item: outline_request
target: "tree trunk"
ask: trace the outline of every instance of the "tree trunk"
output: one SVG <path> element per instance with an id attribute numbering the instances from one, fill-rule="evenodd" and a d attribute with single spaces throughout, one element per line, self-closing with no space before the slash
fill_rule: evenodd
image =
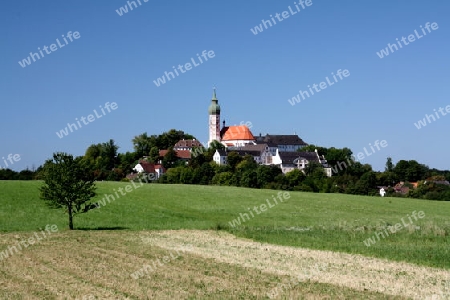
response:
<path id="1" fill-rule="evenodd" d="M 71 202 L 68 207 L 69 221 L 69 229 L 71 230 L 75 229 L 73 227 L 73 216 Z"/>

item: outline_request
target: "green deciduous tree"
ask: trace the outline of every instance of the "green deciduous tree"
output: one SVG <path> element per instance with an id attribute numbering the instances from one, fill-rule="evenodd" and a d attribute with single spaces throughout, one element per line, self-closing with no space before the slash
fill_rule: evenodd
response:
<path id="1" fill-rule="evenodd" d="M 258 187 L 262 188 L 269 184 L 270 183 L 275 181 L 275 177 L 280 174 L 282 173 L 280 168 L 272 166 L 260 165 L 258 165 L 256 171 L 257 175 Z"/>
<path id="2" fill-rule="evenodd" d="M 310 162 L 305 166 L 304 170 L 307 176 L 312 176 L 312 174 L 314 174 L 316 170 L 320 170 L 323 174 L 324 173 L 322 165 L 316 162 Z"/>
<path id="3" fill-rule="evenodd" d="M 118 167 L 123 170 L 124 175 L 131 173 L 133 169 L 138 162 L 138 158 L 134 152 L 128 152 L 121 154 L 120 152 L 118 155 L 119 165 Z"/>
<path id="4" fill-rule="evenodd" d="M 208 161 L 205 155 L 208 154 L 204 149 L 205 148 L 194 148 L 192 152 L 191 153 L 191 158 L 188 164 L 189 164 L 189 166 L 193 168 L 197 168 L 201 166 L 203 163 Z"/>
<path id="5" fill-rule="evenodd" d="M 189 134 L 187 134 L 183 131 L 181 130 L 171 129 L 167 132 L 165 132 L 158 136 L 156 140 L 156 146 L 160 149 L 167 149 L 170 147 L 174 147 L 175 144 L 179 141 L 183 139 L 194 139 L 195 137 Z"/>
<path id="6" fill-rule="evenodd" d="M 236 152 L 234 151 L 232 151 L 228 153 L 227 160 L 229 166 L 232 171 L 234 171 L 237 165 L 242 161 L 242 157 Z"/>
<path id="7" fill-rule="evenodd" d="M 426 178 L 427 173 L 429 172 L 429 168 L 423 164 L 419 164 L 417 161 L 413 160 L 405 161 L 407 160 L 401 160 L 394 166 L 393 170 L 399 178 L 400 180 L 405 181 L 414 182 Z"/>
<path id="8" fill-rule="evenodd" d="M 150 150 L 149 157 L 149 161 L 152 163 L 157 163 L 159 159 L 159 151 L 157 147 L 153 146 Z"/>
<path id="9" fill-rule="evenodd" d="M 162 161 L 163 166 L 167 169 L 173 167 L 178 160 L 179 159 L 176 152 L 173 148 L 174 147 L 170 147 L 164 157 Z"/>
<path id="10" fill-rule="evenodd" d="M 388 157 L 386 163 L 385 171 L 388 172 L 392 172 L 394 168 L 394 163 L 393 165 L 392 158 L 390 157 Z"/>
<path id="11" fill-rule="evenodd" d="M 110 139 L 109 141 L 105 143 L 93 144 L 88 147 L 83 158 L 89 167 L 90 171 L 95 175 L 97 180 L 115 180 L 119 179 L 124 176 L 122 170 L 115 170 L 119 165 L 120 161 L 118 153 L 119 146 L 115 144 L 114 140 Z"/>
<path id="12" fill-rule="evenodd" d="M 286 179 L 291 187 L 294 187 L 300 185 L 305 178 L 306 177 L 304 173 L 298 169 L 295 169 L 285 174 L 286 178 Z"/>
<path id="13" fill-rule="evenodd" d="M 180 177 L 180 183 L 187 184 L 192 184 L 193 179 L 194 175 L 193 169 L 189 167 L 185 167 L 181 170 Z"/>
<path id="14" fill-rule="evenodd" d="M 133 147 L 136 153 L 136 154 L 139 158 L 145 156 L 149 155 L 150 151 L 152 147 L 151 139 L 147 134 L 146 132 L 142 134 L 137 136 L 136 136 L 132 139 Z"/>
<path id="15" fill-rule="evenodd" d="M 41 198 L 46 201 L 49 206 L 53 208 L 66 208 L 69 218 L 69 228 L 73 231 L 73 215 L 80 213 L 87 212 L 92 206 L 90 199 L 96 195 L 94 179 L 87 167 L 81 158 L 74 159 L 72 155 L 65 153 L 54 153 L 52 159 L 46 161 L 43 172 L 44 186 L 40 187 Z"/>
<path id="16" fill-rule="evenodd" d="M 257 188 L 258 186 L 257 174 L 256 171 L 250 169 L 243 172 L 241 177 L 240 180 L 240 186 L 244 187 L 253 188 Z"/>
<path id="17" fill-rule="evenodd" d="M 163 177 L 165 178 L 165 182 L 173 184 L 177 184 L 181 182 L 180 181 L 181 174 L 184 169 L 184 167 L 174 167 L 176 168 L 172 168 L 168 169 L 166 173 Z"/>
<path id="18" fill-rule="evenodd" d="M 354 188 L 354 193 L 357 194 L 364 195 L 368 195 L 372 192 L 376 192 L 376 180 L 377 182 L 376 173 L 371 171 L 362 175 L 360 179 L 356 184 Z"/>
<path id="19" fill-rule="evenodd" d="M 110 139 L 108 142 L 101 144 L 102 148 L 102 154 L 104 158 L 105 162 L 104 164 L 105 168 L 109 171 L 111 171 L 117 166 L 119 162 L 118 157 L 118 152 L 119 146 L 116 145 L 113 139 Z"/>
<path id="20" fill-rule="evenodd" d="M 213 184 L 224 185 L 228 186 L 229 185 L 233 175 L 231 172 L 225 171 L 227 172 L 216 173 L 212 180 L 212 182 Z"/>
<path id="21" fill-rule="evenodd" d="M 378 174 L 377 175 L 377 185 L 384 186 L 394 186 L 399 180 L 398 181 L 398 177 L 394 172 L 390 172 L 386 171 L 387 172 L 382 172 Z"/>

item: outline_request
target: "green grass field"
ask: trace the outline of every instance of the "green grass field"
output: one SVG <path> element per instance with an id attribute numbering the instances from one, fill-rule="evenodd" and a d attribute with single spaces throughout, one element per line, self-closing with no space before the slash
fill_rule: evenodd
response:
<path id="1" fill-rule="evenodd" d="M 147 184 L 132 191 L 101 208 L 76 216 L 74 220 L 75 230 L 131 230 L 198 229 L 202 230 L 211 229 L 227 230 L 234 235 L 268 243 L 324 250 L 329 250 L 409 262 L 420 265 L 450 269 L 450 202 L 442 202 L 395 198 L 366 197 L 340 194 L 320 194 L 297 192 L 290 192 L 291 198 L 267 210 L 234 228 L 228 223 L 239 217 L 240 213 L 248 213 L 248 209 L 263 204 L 279 191 L 271 190 L 260 190 L 230 187 Z M 42 182 L 8 181 L 0 181 L 0 232 L 36 231 L 48 224 L 56 224 L 60 230 L 67 230 L 68 218 L 62 209 L 56 210 L 48 208 L 39 197 L 38 189 Z M 425 217 L 413 222 L 414 227 L 404 228 L 368 247 L 362 242 L 378 232 L 407 218 L 413 211 L 425 213 Z M 128 183 L 106 182 L 98 182 L 98 201 L 105 194 L 113 194 L 120 187 L 124 188 Z"/>

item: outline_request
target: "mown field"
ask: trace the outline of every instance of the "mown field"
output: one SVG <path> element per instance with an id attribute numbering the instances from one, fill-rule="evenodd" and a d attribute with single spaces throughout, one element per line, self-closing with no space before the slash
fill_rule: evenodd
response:
<path id="1" fill-rule="evenodd" d="M 230 233 L 237 237 L 250 239 L 257 245 L 268 244 L 291 247 L 298 257 L 302 255 L 294 250 L 304 248 L 331 251 L 417 265 L 447 275 L 450 268 L 450 202 L 442 202 L 393 198 L 367 197 L 337 194 L 321 194 L 290 192 L 290 198 L 258 214 L 234 228 L 229 224 L 243 213 L 249 213 L 248 209 L 265 203 L 279 192 L 272 190 L 258 190 L 230 187 L 148 184 L 131 191 L 100 208 L 76 216 L 74 222 L 76 231 L 67 231 L 67 215 L 61 210 L 50 210 L 39 197 L 38 189 L 42 182 L 0 181 L 0 251 L 4 251 L 17 240 L 25 238 L 49 224 L 57 224 L 59 231 L 47 239 L 0 262 L 0 298 L 27 299 L 69 299 L 73 298 L 110 299 L 168 299 L 172 297 L 183 299 L 268 299 L 266 293 L 278 283 L 293 276 L 288 272 L 268 271 L 266 266 L 246 267 L 244 261 L 239 264 L 230 264 L 202 254 L 203 244 L 198 244 L 195 252 L 187 252 L 161 267 L 164 271 L 151 273 L 146 280 L 131 280 L 130 272 L 139 269 L 144 263 L 173 252 L 176 247 L 142 243 L 142 235 L 163 230 L 182 230 Z M 377 292 L 369 288 L 350 288 L 321 282 L 320 278 L 297 284 L 284 290 L 280 297 L 299 299 L 303 297 L 313 299 L 392 299 L 395 292 Z M 398 231 L 368 247 L 362 242 L 375 234 L 405 220 L 414 211 L 423 211 L 425 217 Z M 127 183 L 99 182 L 97 200 L 126 187 Z M 435 286 L 443 286 L 450 277 L 436 275 Z M 61 287 L 51 288 L 53 281 L 60 282 Z M 20 287 L 29 292 L 11 292 Z M 255 260 L 262 253 L 254 252 Z M 283 247 L 272 250 L 284 252 Z"/>

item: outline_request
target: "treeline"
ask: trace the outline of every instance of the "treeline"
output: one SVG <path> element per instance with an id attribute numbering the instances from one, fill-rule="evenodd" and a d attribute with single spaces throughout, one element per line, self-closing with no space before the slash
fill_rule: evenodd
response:
<path id="1" fill-rule="evenodd" d="M 88 166 L 88 168 L 96 180 L 118 181 L 123 180 L 129 174 L 133 172 L 133 169 L 142 157 L 147 156 L 151 162 L 155 162 L 160 159 L 162 159 L 165 166 L 170 167 L 176 164 L 176 154 L 173 150 L 173 146 L 180 140 L 185 139 L 194 139 L 195 137 L 180 130 L 172 129 L 159 135 L 149 135 L 145 133 L 134 137 L 132 140 L 134 151 L 123 153 L 118 153 L 119 147 L 112 138 L 108 142 L 89 145 L 83 156 L 77 157 L 80 161 Z M 0 169 L 0 180 L 25 180 L 42 179 L 43 166 L 39 166 L 36 170 L 25 170 L 18 172 L 8 169 Z M 160 158 L 159 153 L 159 149 L 170 149 L 166 158 Z"/>
<path id="2" fill-rule="evenodd" d="M 282 174 L 281 169 L 275 166 L 258 165 L 251 156 L 241 157 L 235 152 L 229 152 L 226 166 L 219 166 L 212 161 L 216 149 L 223 149 L 223 145 L 219 143 L 213 143 L 209 149 L 194 149 L 191 160 L 187 163 L 177 158 L 173 147 L 180 139 L 194 139 L 195 137 L 180 130 L 173 129 L 158 135 L 150 135 L 146 133 L 136 136 L 132 139 L 134 152 L 118 153 L 119 146 L 113 140 L 103 143 L 90 145 L 83 156 L 76 158 L 79 162 L 85 165 L 95 180 L 123 181 L 128 174 L 132 173 L 135 165 L 144 157 L 150 162 L 154 163 L 161 161 L 168 172 L 157 180 L 161 183 L 171 183 L 213 185 L 227 185 L 244 187 L 327 193 L 341 193 L 365 195 L 378 195 L 380 186 L 386 187 L 387 196 L 409 197 L 438 200 L 450 200 L 450 187 L 444 183 L 450 180 L 450 171 L 442 171 L 430 168 L 413 160 L 401 160 L 395 164 L 388 157 L 384 172 L 373 171 L 371 165 L 358 162 L 354 160 L 352 151 L 348 148 L 338 149 L 333 147 L 329 148 L 310 145 L 300 150 L 314 152 L 316 148 L 320 155 L 324 155 L 333 171 L 333 177 L 327 177 L 321 165 L 310 163 L 304 171 L 294 170 L 286 174 Z M 9 169 L 0 169 L 0 180 L 24 180 L 41 179 L 43 168 L 39 167 L 35 170 L 24 170 L 20 172 L 16 172 Z M 166 156 L 161 158 L 158 152 L 162 149 L 168 149 Z M 398 182 L 404 182 L 402 189 L 394 188 Z M 417 182 L 417 187 L 412 186 L 412 182 Z M 404 191 L 409 187 L 409 192 Z"/>
<path id="3" fill-rule="evenodd" d="M 31 180 L 35 179 L 37 172 L 28 169 L 17 172 L 10 169 L 2 169 L 4 168 L 0 169 L 0 180 Z"/>
<path id="4" fill-rule="evenodd" d="M 251 156 L 241 157 L 235 152 L 229 152 L 228 157 L 228 164 L 220 167 L 211 160 L 216 147 L 198 153 L 187 165 L 179 165 L 171 168 L 157 181 L 161 183 L 180 184 L 226 185 L 253 188 L 262 188 L 325 193 L 342 193 L 364 195 L 379 195 L 379 187 L 386 187 L 387 196 L 408 197 L 433 200 L 450 200 L 450 186 L 445 184 L 445 181 L 450 181 L 450 171 L 441 171 L 434 169 L 430 169 L 414 160 L 400 160 L 396 165 L 388 157 L 384 173 L 373 171 L 371 165 L 355 161 L 351 150 L 347 148 L 340 149 L 319 147 L 309 145 L 301 151 L 313 151 L 317 148 L 320 155 L 325 155 L 330 167 L 335 170 L 332 177 L 327 177 L 322 166 L 311 162 L 303 172 L 297 169 L 282 175 L 281 169 L 275 166 L 258 165 Z M 404 182 L 403 189 L 397 190 L 393 188 L 400 182 Z M 409 193 L 404 193 L 405 187 L 409 187 Z M 417 182 L 417 189 L 410 182 Z"/>

